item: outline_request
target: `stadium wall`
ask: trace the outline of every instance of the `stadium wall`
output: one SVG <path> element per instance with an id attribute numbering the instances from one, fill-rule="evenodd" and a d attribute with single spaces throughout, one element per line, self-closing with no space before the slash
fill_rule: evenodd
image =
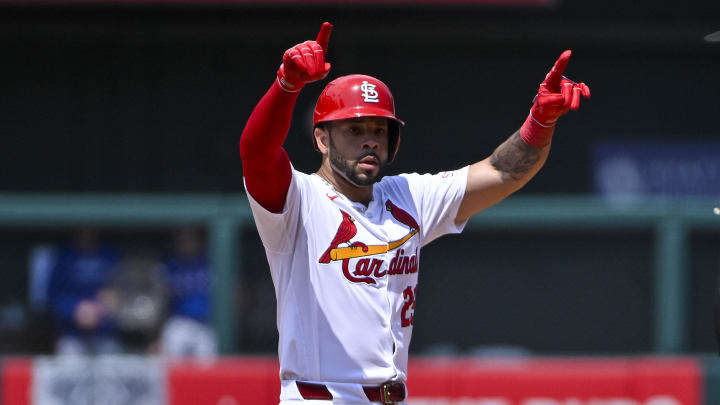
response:
<path id="1" fill-rule="evenodd" d="M 707 372 L 720 366 L 719 360 L 693 357 L 531 358 L 469 358 L 427 357 L 410 360 L 408 390 L 410 394 L 408 405 L 708 405 L 720 403 L 717 372 Z M 106 359 L 17 358 L 5 360 L 2 370 L 2 403 L 7 405 L 62 404 L 85 398 L 97 399 L 99 395 L 116 395 L 112 403 L 143 403 L 185 405 L 277 404 L 279 396 L 278 363 L 275 357 L 236 357 L 201 363 L 163 362 L 156 359 L 139 357 Z M 80 365 L 84 360 L 84 373 L 97 369 L 98 361 L 116 366 L 114 377 L 102 374 L 67 373 L 68 361 Z M 160 370 L 161 378 L 138 378 L 138 374 L 122 373 L 138 366 L 145 367 L 144 375 L 153 375 L 152 369 Z"/>

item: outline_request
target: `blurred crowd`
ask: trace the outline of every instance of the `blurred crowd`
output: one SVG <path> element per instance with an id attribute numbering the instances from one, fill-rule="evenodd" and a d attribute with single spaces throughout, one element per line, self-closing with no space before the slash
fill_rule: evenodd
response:
<path id="1" fill-rule="evenodd" d="M 133 353 L 156 354 L 168 357 L 212 358 L 218 353 L 215 334 L 210 324 L 210 273 L 203 231 L 188 226 L 173 231 L 171 245 L 164 254 L 145 253 L 125 254 L 102 236 L 99 230 L 92 228 L 83 228 L 76 231 L 71 241 L 57 246 L 38 246 L 32 251 L 30 259 L 30 285 L 33 310 L 46 313 L 53 321 L 55 337 L 54 350 L 57 355 L 87 355 Z"/>

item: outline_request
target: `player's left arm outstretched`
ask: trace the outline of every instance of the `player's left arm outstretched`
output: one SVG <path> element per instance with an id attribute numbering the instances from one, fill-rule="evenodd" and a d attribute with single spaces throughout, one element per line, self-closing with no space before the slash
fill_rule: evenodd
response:
<path id="1" fill-rule="evenodd" d="M 539 170 L 546 160 L 549 153 L 551 140 L 555 125 L 559 117 L 571 110 L 578 110 L 582 97 L 590 98 L 590 88 L 583 83 L 576 83 L 564 77 L 563 73 L 570 59 L 571 51 L 567 50 L 562 54 L 541 84 L 529 115 L 522 127 L 496 148 L 491 156 L 470 166 L 465 194 L 456 217 L 456 222 L 463 222 L 475 214 L 499 202 L 526 184 Z"/>

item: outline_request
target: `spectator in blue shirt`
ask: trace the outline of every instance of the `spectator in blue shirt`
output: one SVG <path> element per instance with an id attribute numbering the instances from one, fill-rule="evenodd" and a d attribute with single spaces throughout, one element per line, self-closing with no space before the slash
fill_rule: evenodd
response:
<path id="1" fill-rule="evenodd" d="M 117 254 L 114 248 L 101 242 L 99 234 L 95 229 L 85 228 L 78 230 L 71 245 L 59 248 L 50 280 L 48 294 L 50 306 L 58 328 L 58 337 L 56 348 L 57 354 L 104 354 L 121 352 L 117 328 L 112 316 L 113 295 L 106 287 L 117 263 Z"/>
<path id="2" fill-rule="evenodd" d="M 189 228 L 182 228 L 174 234 L 174 254 L 165 261 L 167 275 L 170 286 L 170 315 L 163 328 L 160 339 L 160 353 L 170 357 L 194 357 L 203 358 L 214 357 L 217 352 L 216 338 L 213 330 L 209 324 L 210 320 L 209 270 L 207 256 L 201 234 L 197 229 Z"/>

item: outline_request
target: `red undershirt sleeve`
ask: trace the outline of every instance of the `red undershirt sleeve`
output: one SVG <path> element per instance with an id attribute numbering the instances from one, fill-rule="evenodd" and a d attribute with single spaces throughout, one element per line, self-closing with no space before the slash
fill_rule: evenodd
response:
<path id="1" fill-rule="evenodd" d="M 257 105 L 250 116 L 241 136 L 239 148 L 247 191 L 260 205 L 270 212 L 277 213 L 282 212 L 291 180 L 292 172 L 289 158 L 282 146 L 289 131 L 293 111 L 299 92 L 285 92 L 275 81 Z"/>

